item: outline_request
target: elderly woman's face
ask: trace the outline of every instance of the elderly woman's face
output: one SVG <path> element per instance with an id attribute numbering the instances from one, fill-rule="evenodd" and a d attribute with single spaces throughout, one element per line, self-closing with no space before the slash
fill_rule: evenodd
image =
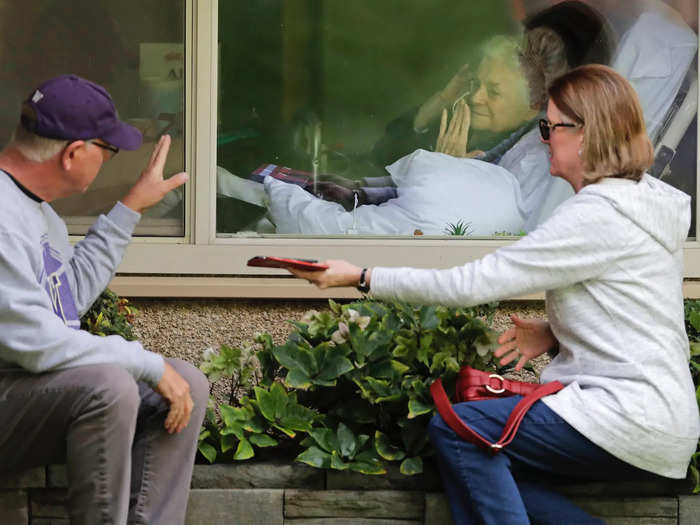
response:
<path id="1" fill-rule="evenodd" d="M 549 146 L 550 154 L 550 175 L 561 177 L 571 184 L 576 193 L 583 187 L 584 176 L 583 163 L 581 155 L 583 147 L 583 127 L 574 123 L 573 119 L 562 113 L 550 99 L 547 108 L 546 118 L 548 125 L 548 139 L 542 138 L 543 142 Z"/>
<path id="2" fill-rule="evenodd" d="M 494 132 L 502 132 L 515 129 L 534 115 L 530 107 L 527 83 L 520 70 L 515 64 L 503 62 L 487 56 L 481 62 L 477 70 L 478 88 L 472 96 L 470 101 L 471 117 L 471 127 L 478 129 L 485 129 Z"/>

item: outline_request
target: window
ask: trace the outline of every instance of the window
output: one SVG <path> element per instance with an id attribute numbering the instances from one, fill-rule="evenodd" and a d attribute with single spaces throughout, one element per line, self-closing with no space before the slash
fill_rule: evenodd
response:
<path id="1" fill-rule="evenodd" d="M 112 95 L 122 118 L 141 130 L 144 136 L 144 145 L 136 152 L 123 151 L 103 166 L 101 173 L 87 193 L 52 203 L 54 208 L 66 218 L 70 233 L 83 235 L 98 214 L 108 211 L 117 199 L 123 196 L 142 170 L 156 137 L 163 133 L 171 134 L 173 142 L 167 168 L 170 173 L 184 170 L 185 49 L 184 45 L 185 0 L 127 0 L 117 3 L 88 0 L 73 0 L 69 4 L 55 0 L 42 1 L 5 3 L 2 29 L 3 67 L 3 95 L 0 108 L 1 128 L 7 139 L 17 123 L 20 104 L 41 81 L 60 74 L 73 73 L 104 85 Z M 185 206 L 182 192 L 171 194 L 160 204 L 146 213 L 137 231 L 138 235 L 183 237 Z"/>
<path id="2" fill-rule="evenodd" d="M 391 237 L 456 236 L 475 238 L 523 235 L 547 218 L 557 205 L 573 194 L 567 182 L 549 176 L 548 153 L 535 124 L 546 104 L 546 87 L 552 78 L 573 66 L 592 62 L 609 64 L 629 79 L 638 90 L 649 132 L 659 151 L 655 173 L 694 196 L 696 176 L 694 108 L 697 95 L 686 96 L 696 79 L 697 36 L 678 12 L 663 4 L 652 7 L 646 2 L 554 2 L 532 1 L 510 2 L 436 0 L 428 9 L 422 0 L 294 1 L 270 0 L 263 2 L 220 2 L 218 11 L 219 73 L 218 97 L 216 230 L 219 237 L 282 234 L 297 236 Z M 450 123 L 461 121 L 465 143 L 447 151 L 465 158 L 438 154 L 446 148 L 437 144 L 442 110 Z M 663 162 L 679 151 L 668 166 Z M 469 111 L 459 108 L 462 99 Z"/>
<path id="3" fill-rule="evenodd" d="M 139 174 L 153 137 L 166 130 L 174 137 L 167 172 L 186 170 L 192 175 L 187 187 L 145 214 L 120 270 L 136 283 L 129 294 L 297 297 L 322 293 L 285 276 L 283 271 L 247 268 L 246 259 L 261 254 L 318 258 L 343 257 L 368 265 L 450 266 L 485 255 L 537 225 L 571 192 L 564 182 L 547 175 L 547 160 L 534 127 L 539 113 L 529 105 L 546 80 L 532 68 L 535 39 L 523 24 L 558 2 L 551 0 L 352 0 L 126 0 L 118 4 L 84 0 L 72 2 L 69 10 L 56 0 L 25 3 L 0 2 L 3 95 L 0 99 L 0 130 L 7 138 L 16 124 L 20 102 L 43 78 L 71 71 L 106 85 L 123 117 L 142 129 L 147 139 L 141 151 L 121 153 L 107 165 L 87 194 L 54 204 L 76 236 L 84 233 L 96 214 L 108 210 Z M 697 62 L 697 0 L 643 1 L 585 0 L 602 18 L 600 38 L 572 47 L 567 60 L 585 62 L 602 55 L 638 88 L 657 152 L 656 174 L 693 196 L 693 223 L 686 251 L 686 276 L 700 278 L 700 246 L 695 240 Z M 486 162 L 443 156 L 444 164 L 435 163 L 440 113 L 445 108 L 449 122 L 460 109 L 459 98 L 472 109 L 466 153 L 487 152 Z M 200 275 L 207 283 L 187 285 L 181 277 L 147 279 L 167 284 L 149 287 L 132 275 Z M 563 25 L 560 40 L 587 41 L 586 29 Z M 399 162 L 418 148 L 425 150 L 410 162 Z M 264 175 L 276 170 L 277 178 L 263 185 Z M 539 21 L 537 27 L 551 26 L 551 20 Z"/>

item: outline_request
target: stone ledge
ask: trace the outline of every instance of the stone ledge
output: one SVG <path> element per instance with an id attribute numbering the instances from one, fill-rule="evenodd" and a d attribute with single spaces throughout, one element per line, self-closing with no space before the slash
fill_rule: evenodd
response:
<path id="1" fill-rule="evenodd" d="M 320 491 L 291 489 L 284 492 L 284 512 L 285 518 L 375 518 L 394 519 L 410 519 L 423 521 L 425 510 L 424 495 L 419 492 L 379 490 L 375 491 L 348 491 L 330 490 Z"/>
<path id="2" fill-rule="evenodd" d="M 325 483 L 323 471 L 301 463 L 282 463 L 244 462 L 246 463 L 233 464 L 195 465 L 192 480 L 192 488 L 199 489 L 241 489 L 264 488 L 272 489 L 281 488 L 294 488 L 323 489 Z"/>
<path id="3" fill-rule="evenodd" d="M 228 490 L 216 489 L 193 489 L 190 493 L 186 520 L 186 524 L 191 525 L 209 524 L 207 525 L 224 524 L 269 525 L 283 525 L 283 490 L 247 489 Z"/>
<path id="4" fill-rule="evenodd" d="M 195 465 L 187 517 L 187 525 L 238 523 L 245 525 L 269 524 L 274 525 L 447 525 L 451 523 L 446 497 L 440 492 L 439 476 L 431 464 L 425 464 L 425 474 L 408 477 L 400 474 L 397 467 L 391 466 L 383 476 L 365 476 L 347 471 L 317 470 L 302 463 L 278 462 L 241 462 L 225 465 Z M 693 485 L 691 479 L 649 482 L 557 484 L 557 488 L 593 514 L 604 519 L 607 525 L 700 525 L 700 495 L 691 495 Z M 65 466 L 53 465 L 43 469 L 36 469 L 10 477 L 0 478 L 0 483 L 13 488 L 0 491 L 0 522 L 4 525 L 68 525 L 68 518 L 64 506 L 66 477 Z"/>

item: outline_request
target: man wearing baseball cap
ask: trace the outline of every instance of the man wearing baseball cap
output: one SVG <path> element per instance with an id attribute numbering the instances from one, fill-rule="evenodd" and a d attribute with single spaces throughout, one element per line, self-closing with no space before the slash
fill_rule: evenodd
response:
<path id="1" fill-rule="evenodd" d="M 163 170 L 171 140 L 162 136 L 138 181 L 109 213 L 98 218 L 82 241 L 71 247 L 65 225 L 51 207 L 50 201 L 86 191 L 103 165 L 121 149 L 136 150 L 142 145 L 141 133 L 119 119 L 110 95 L 100 86 L 71 74 L 51 79 L 32 92 L 22 106 L 21 120 L 10 142 L 0 153 L 0 430 L 0 471 L 16 471 L 36 466 L 66 461 L 68 477 L 68 510 L 73 524 L 128 523 L 183 524 L 198 434 L 208 400 L 208 382 L 200 371 L 181 360 L 166 359 L 118 336 L 99 337 L 80 330 L 80 317 L 110 282 L 143 210 L 159 202 L 166 193 L 188 181 L 185 172 L 163 179 Z"/>

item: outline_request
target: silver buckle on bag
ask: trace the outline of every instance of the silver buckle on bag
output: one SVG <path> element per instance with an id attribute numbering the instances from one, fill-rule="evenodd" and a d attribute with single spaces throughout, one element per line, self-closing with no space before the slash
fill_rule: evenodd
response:
<path id="1" fill-rule="evenodd" d="M 501 388 L 497 389 L 494 388 L 489 385 L 491 384 L 486 384 L 485 387 L 486 390 L 493 394 L 500 394 L 504 392 L 505 392 L 504 383 L 505 379 L 501 376 L 497 374 L 491 374 L 488 376 L 489 380 L 493 378 L 500 380 L 501 384 Z"/>

